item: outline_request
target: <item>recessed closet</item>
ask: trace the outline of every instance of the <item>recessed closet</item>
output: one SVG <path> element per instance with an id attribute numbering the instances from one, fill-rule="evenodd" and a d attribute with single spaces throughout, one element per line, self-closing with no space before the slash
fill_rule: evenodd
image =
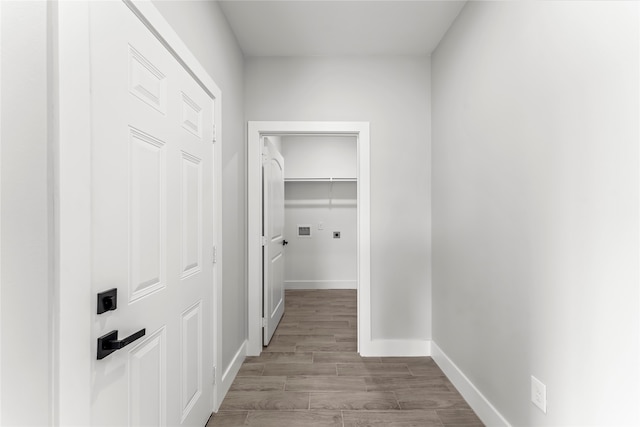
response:
<path id="1" fill-rule="evenodd" d="M 284 277 L 286 289 L 357 289 L 357 141 L 355 136 L 297 135 L 279 137 L 280 150 L 285 162 L 285 237 L 289 242 L 286 253 Z"/>

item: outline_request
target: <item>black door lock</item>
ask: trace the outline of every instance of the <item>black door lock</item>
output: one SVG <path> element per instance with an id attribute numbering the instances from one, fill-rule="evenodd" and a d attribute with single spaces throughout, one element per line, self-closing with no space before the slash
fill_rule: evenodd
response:
<path id="1" fill-rule="evenodd" d="M 117 288 L 113 288 L 97 294 L 97 314 L 101 314 L 108 311 L 116 310 L 117 306 Z"/>

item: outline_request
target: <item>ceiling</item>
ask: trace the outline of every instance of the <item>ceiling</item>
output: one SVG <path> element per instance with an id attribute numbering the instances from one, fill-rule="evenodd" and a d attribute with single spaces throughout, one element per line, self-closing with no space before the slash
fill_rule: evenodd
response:
<path id="1" fill-rule="evenodd" d="M 245 56 L 326 56 L 401 55 L 428 55 L 433 51 L 464 5 L 466 1 L 393 0 L 287 0 L 283 1 L 263 0 L 254 1 L 236 0 L 220 0 L 220 5 L 236 37 Z"/>

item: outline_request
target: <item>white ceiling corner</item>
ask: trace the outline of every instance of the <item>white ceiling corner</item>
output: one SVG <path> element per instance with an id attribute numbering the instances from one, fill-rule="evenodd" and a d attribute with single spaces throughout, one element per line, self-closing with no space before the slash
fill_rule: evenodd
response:
<path id="1" fill-rule="evenodd" d="M 429 55 L 433 51 L 464 5 L 466 1 L 390 0 L 219 0 L 222 9 L 236 37 L 245 56 L 344 56 L 393 55 Z"/>

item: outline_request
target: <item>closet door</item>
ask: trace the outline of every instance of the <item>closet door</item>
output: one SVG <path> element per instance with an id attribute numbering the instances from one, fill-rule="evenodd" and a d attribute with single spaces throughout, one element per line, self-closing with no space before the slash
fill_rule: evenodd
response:
<path id="1" fill-rule="evenodd" d="M 268 345 L 284 313 L 285 298 L 284 289 L 284 248 L 287 243 L 284 237 L 284 164 L 282 156 L 271 142 L 265 139 L 263 153 L 263 236 L 265 236 L 263 266 L 263 300 L 264 304 L 263 311 L 263 346 Z"/>
<path id="2" fill-rule="evenodd" d="M 107 300 L 94 316 L 93 329 L 96 356 L 92 366 L 92 426 L 204 426 L 213 409 L 213 265 L 206 249 L 213 247 L 213 99 L 137 16 L 123 2 L 91 2 L 92 142 L 92 275 L 94 295 L 117 287 L 117 299 Z"/>

